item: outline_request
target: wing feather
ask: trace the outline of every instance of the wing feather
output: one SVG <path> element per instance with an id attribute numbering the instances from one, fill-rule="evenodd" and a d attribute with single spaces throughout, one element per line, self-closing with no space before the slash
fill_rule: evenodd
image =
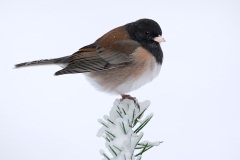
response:
<path id="1" fill-rule="evenodd" d="M 82 48 L 71 56 L 69 60 L 69 63 L 67 67 L 55 73 L 55 75 L 57 75 L 75 73 L 92 72 L 105 70 L 125 66 L 132 62 L 132 53 L 141 45 L 137 42 L 132 40 L 122 40 L 124 41 L 117 42 L 110 46 L 104 48 L 96 44 L 89 45 Z"/>

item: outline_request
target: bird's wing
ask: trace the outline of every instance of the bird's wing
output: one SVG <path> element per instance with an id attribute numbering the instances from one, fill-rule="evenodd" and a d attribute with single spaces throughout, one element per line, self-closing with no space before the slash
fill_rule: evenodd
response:
<path id="1" fill-rule="evenodd" d="M 99 45 L 95 44 L 95 43 L 88 46 L 86 46 L 82 48 L 77 52 L 72 55 L 69 60 L 69 63 L 67 67 L 55 73 L 55 75 L 68 74 L 78 73 L 89 72 L 113 69 L 113 68 L 125 66 L 132 62 L 132 53 L 141 45 L 137 42 L 132 40 L 125 40 L 114 43 L 113 45 L 108 46 L 104 48 Z"/>

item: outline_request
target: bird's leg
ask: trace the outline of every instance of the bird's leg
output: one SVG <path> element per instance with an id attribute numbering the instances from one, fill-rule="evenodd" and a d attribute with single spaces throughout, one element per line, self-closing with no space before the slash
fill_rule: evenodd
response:
<path id="1" fill-rule="evenodd" d="M 136 98 L 137 97 L 133 97 L 129 95 L 121 94 L 122 98 L 121 100 L 128 99 L 133 100 L 138 109 L 140 110 L 140 106 Z"/>

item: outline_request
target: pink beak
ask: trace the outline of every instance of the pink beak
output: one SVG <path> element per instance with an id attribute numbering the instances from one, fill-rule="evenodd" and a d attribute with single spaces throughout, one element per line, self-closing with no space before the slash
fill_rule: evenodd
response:
<path id="1" fill-rule="evenodd" d="M 159 35 L 160 36 L 155 37 L 154 40 L 155 41 L 160 43 L 161 42 L 166 42 L 164 38 L 163 37 Z"/>

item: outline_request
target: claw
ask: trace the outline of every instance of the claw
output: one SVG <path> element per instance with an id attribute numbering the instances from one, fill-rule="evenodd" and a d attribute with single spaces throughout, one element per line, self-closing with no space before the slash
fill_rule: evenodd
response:
<path id="1" fill-rule="evenodd" d="M 122 98 L 121 101 L 125 99 L 129 99 L 134 101 L 134 103 L 140 111 L 140 106 L 136 98 L 137 97 L 133 97 L 130 95 L 121 94 Z"/>

